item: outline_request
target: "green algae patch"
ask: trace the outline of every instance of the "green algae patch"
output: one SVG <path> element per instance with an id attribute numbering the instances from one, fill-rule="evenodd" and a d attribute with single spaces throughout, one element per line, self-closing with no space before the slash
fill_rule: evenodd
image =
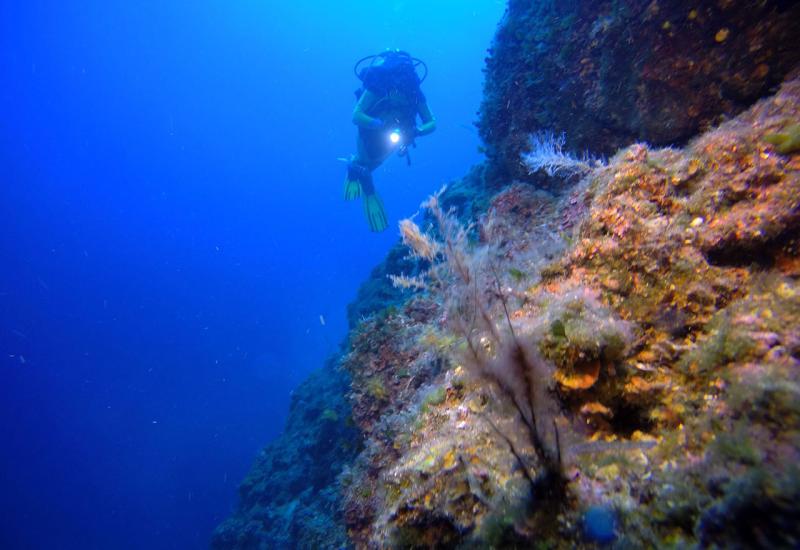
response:
<path id="1" fill-rule="evenodd" d="M 427 394 L 424 399 L 421 406 L 421 411 L 426 412 L 429 408 L 443 404 L 445 402 L 447 395 L 446 389 L 444 387 L 440 386 Z"/>
<path id="2" fill-rule="evenodd" d="M 751 350 L 755 348 L 755 343 L 746 330 L 733 323 L 730 313 L 726 311 L 717 316 L 710 324 L 707 339 L 697 348 L 688 353 L 682 360 L 682 366 L 685 371 L 690 374 L 708 375 L 714 373 L 716 368 L 737 360 L 743 360 Z"/>
<path id="3" fill-rule="evenodd" d="M 519 269 L 513 267 L 508 269 L 508 272 L 514 282 L 518 284 L 525 280 L 529 276 L 525 272 Z"/>
<path id="4" fill-rule="evenodd" d="M 558 367 L 568 369 L 575 365 L 601 359 L 611 361 L 619 360 L 631 338 L 630 325 L 616 317 L 611 310 L 605 307 L 588 291 L 577 291 L 566 295 L 550 297 L 540 313 L 548 320 L 547 329 L 539 338 L 539 349 L 544 356 L 554 362 Z"/>
<path id="5" fill-rule="evenodd" d="M 328 408 L 323 411 L 320 418 L 324 421 L 334 422 L 338 422 L 339 418 L 339 415 L 336 410 Z"/>
<path id="6" fill-rule="evenodd" d="M 382 401 L 387 400 L 389 395 L 385 385 L 383 381 L 379 377 L 374 377 L 367 381 L 366 386 L 366 393 L 371 397 L 377 400 Z"/>
<path id="7" fill-rule="evenodd" d="M 800 123 L 791 125 L 779 132 L 771 133 L 764 136 L 764 141 L 774 145 L 777 151 L 782 154 L 791 154 L 800 151 Z"/>

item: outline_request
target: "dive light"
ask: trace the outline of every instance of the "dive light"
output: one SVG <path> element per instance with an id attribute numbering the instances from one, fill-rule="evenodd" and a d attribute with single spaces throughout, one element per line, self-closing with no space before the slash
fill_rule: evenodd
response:
<path id="1" fill-rule="evenodd" d="M 389 141 L 393 144 L 397 144 L 399 143 L 401 138 L 401 134 L 399 129 L 394 129 L 389 135 Z"/>

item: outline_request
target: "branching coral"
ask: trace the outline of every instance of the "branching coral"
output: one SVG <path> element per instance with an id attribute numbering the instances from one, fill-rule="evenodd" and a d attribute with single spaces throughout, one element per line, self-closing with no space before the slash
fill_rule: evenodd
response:
<path id="1" fill-rule="evenodd" d="M 400 223 L 405 233 L 415 238 L 404 239 L 420 258 L 431 249 L 441 250 L 441 255 L 428 271 L 426 276 L 433 281 L 433 288 L 441 290 L 449 327 L 464 340 L 464 361 L 476 375 L 500 389 L 512 402 L 530 435 L 530 439 L 544 466 L 545 472 L 544 478 L 559 477 L 561 469 L 558 431 L 555 423 L 558 407 L 548 388 L 548 382 L 552 377 L 551 366 L 542 359 L 533 343 L 515 332 L 509 313 L 505 294 L 501 287 L 491 250 L 488 246 L 478 249 L 468 250 L 468 229 L 463 227 L 452 214 L 443 210 L 438 201 L 443 189 L 421 205 L 431 214 L 441 239 L 440 243 L 424 233 L 409 219 Z M 497 324 L 493 310 L 498 305 L 502 310 L 506 321 L 504 330 Z"/>
<path id="2" fill-rule="evenodd" d="M 425 288 L 425 284 L 423 280 L 418 277 L 412 276 L 408 276 L 403 274 L 399 275 L 390 274 L 388 276 L 395 288 L 410 289 L 421 289 Z"/>
<path id="3" fill-rule="evenodd" d="M 438 247 L 435 241 L 421 232 L 418 226 L 410 219 L 400 220 L 399 227 L 403 243 L 411 250 L 413 255 L 416 257 L 431 261 L 435 258 L 438 253 Z"/>

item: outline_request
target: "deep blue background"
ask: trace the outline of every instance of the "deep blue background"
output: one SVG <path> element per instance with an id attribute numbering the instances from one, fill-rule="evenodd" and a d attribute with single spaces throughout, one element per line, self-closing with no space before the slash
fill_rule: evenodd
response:
<path id="1" fill-rule="evenodd" d="M 291 389 L 326 357 L 346 333 L 345 308 L 361 282 L 397 237 L 396 220 L 412 214 L 425 196 L 479 160 L 473 122 L 480 98 L 483 58 L 505 4 L 498 0 L 372 1 L 216 2 L 208 0 L 127 2 L 110 0 L 77 2 L 0 2 L 0 407 L 0 548 L 204 548 L 214 526 L 236 505 L 236 488 L 259 448 L 281 431 Z M 352 62 L 388 47 L 402 47 L 429 63 L 431 73 L 423 88 L 440 126 L 436 133 L 419 141 L 411 169 L 395 157 L 375 176 L 390 217 L 390 232 L 369 234 L 359 204 L 342 201 L 343 165 L 336 160 L 354 150 Z"/>

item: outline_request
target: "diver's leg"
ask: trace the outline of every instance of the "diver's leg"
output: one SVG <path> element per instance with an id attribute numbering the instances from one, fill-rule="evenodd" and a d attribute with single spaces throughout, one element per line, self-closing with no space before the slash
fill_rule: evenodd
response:
<path id="1" fill-rule="evenodd" d="M 365 143 L 364 136 L 360 135 L 357 141 L 358 151 L 357 160 L 360 166 L 364 166 L 365 170 L 360 181 L 365 215 L 372 232 L 379 232 L 385 230 L 388 225 L 386 216 L 383 204 L 375 189 L 372 173 L 382 162 L 384 159 L 371 156 L 369 152 L 376 148 L 369 146 L 376 144 Z"/>
<path id="2" fill-rule="evenodd" d="M 371 134 L 367 135 L 359 135 L 357 139 L 357 157 L 361 165 L 366 166 L 371 173 L 382 164 L 393 152 L 393 148 L 388 148 L 380 141 L 383 137 L 382 134 Z"/>

